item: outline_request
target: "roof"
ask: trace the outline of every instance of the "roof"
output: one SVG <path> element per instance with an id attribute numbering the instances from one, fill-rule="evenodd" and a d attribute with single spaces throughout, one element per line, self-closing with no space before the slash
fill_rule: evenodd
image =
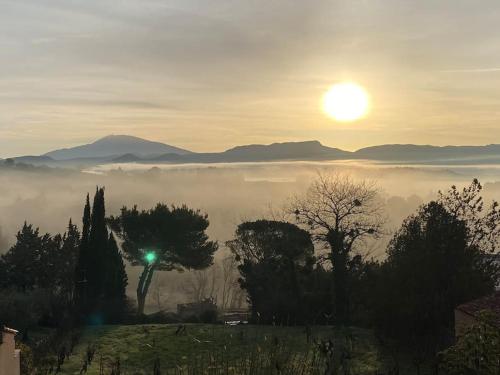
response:
<path id="1" fill-rule="evenodd" d="M 492 311 L 494 315 L 493 324 L 500 328 L 500 291 L 496 291 L 495 293 L 466 303 L 458 306 L 456 309 L 472 316 L 476 316 L 482 311 L 487 310 Z"/>
<path id="2" fill-rule="evenodd" d="M 18 331 L 7 327 L 5 325 L 2 330 L 4 332 L 14 334 L 14 335 L 18 333 Z"/>

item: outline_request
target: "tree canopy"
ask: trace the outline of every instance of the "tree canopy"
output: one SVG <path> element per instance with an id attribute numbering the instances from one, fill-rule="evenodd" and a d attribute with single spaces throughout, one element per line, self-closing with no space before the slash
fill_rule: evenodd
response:
<path id="1" fill-rule="evenodd" d="M 306 279 L 312 272 L 315 263 L 314 252 L 314 247 L 309 233 L 293 224 L 279 221 L 258 220 L 253 222 L 244 222 L 238 226 L 233 240 L 227 242 L 228 246 L 235 255 L 239 265 L 241 287 L 247 291 L 249 300 L 252 307 L 253 319 L 268 323 L 273 322 L 279 323 L 306 322 L 308 317 L 307 304 L 304 297 L 309 291 Z"/>
<path id="2" fill-rule="evenodd" d="M 144 267 L 137 290 L 139 313 L 142 314 L 144 308 L 145 298 L 155 270 L 164 270 L 202 269 L 212 265 L 213 255 L 218 247 L 217 242 L 210 241 L 206 233 L 209 223 L 207 215 L 202 213 L 198 210 L 191 209 L 184 205 L 179 207 L 174 206 L 170 207 L 164 204 L 159 203 L 152 209 L 139 211 L 136 206 L 130 209 L 126 207 L 122 207 L 120 216 L 108 218 L 108 222 L 114 232 L 123 240 L 122 247 L 125 257 L 132 265 Z"/>
<path id="3" fill-rule="evenodd" d="M 377 300 L 374 304 L 378 306 L 377 320 L 391 334 L 414 338 L 440 339 L 447 336 L 448 331 L 452 329 L 454 308 L 460 304 L 493 291 L 496 281 L 496 273 L 490 264 L 484 261 L 483 253 L 477 247 L 468 242 L 467 223 L 453 215 L 440 203 L 433 201 L 424 206 L 415 214 L 406 219 L 391 241 L 387 251 L 388 257 L 380 269 L 379 291 L 373 294 Z"/>

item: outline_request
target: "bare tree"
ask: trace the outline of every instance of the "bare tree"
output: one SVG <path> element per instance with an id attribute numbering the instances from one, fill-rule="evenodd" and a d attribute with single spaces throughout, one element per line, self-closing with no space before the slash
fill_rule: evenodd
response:
<path id="1" fill-rule="evenodd" d="M 184 289 L 187 294 L 191 296 L 192 300 L 195 302 L 200 302 L 207 298 L 211 298 L 215 301 L 217 300 L 218 286 L 217 287 L 218 277 L 218 269 L 217 264 L 213 264 L 210 268 L 206 270 L 196 271 L 192 272 L 192 275 L 189 279 Z"/>
<path id="2" fill-rule="evenodd" d="M 165 280 L 158 274 L 154 278 L 151 286 L 152 292 L 150 296 L 152 300 L 156 305 L 159 311 L 162 311 L 164 308 L 163 303 L 167 294 L 166 289 L 165 291 L 166 284 Z"/>
<path id="3" fill-rule="evenodd" d="M 230 307 L 235 307 L 232 305 L 236 302 L 234 297 L 237 297 L 237 289 L 240 289 L 238 281 L 237 263 L 235 257 L 231 254 L 224 258 L 221 263 L 222 272 L 221 299 L 221 308 L 224 310 Z"/>
<path id="4" fill-rule="evenodd" d="M 384 221 L 382 204 L 378 197 L 378 191 L 374 183 L 367 181 L 355 181 L 347 175 L 333 174 L 324 175 L 319 174 L 317 179 L 313 182 L 305 194 L 292 199 L 288 209 L 289 214 L 294 215 L 297 222 L 309 228 L 313 235 L 315 240 L 326 245 L 329 251 L 325 259 L 330 262 L 333 270 L 333 301 L 337 321 L 345 322 L 348 316 L 349 300 L 348 286 L 349 268 L 353 253 L 368 237 L 377 238 L 382 234 Z"/>
<path id="5" fill-rule="evenodd" d="M 473 246 L 478 248 L 485 253 L 493 253 L 499 248 L 500 242 L 500 206 L 498 202 L 494 200 L 487 207 L 481 194 L 483 188 L 478 179 L 473 179 L 472 183 L 461 190 L 454 185 L 445 192 L 438 191 L 438 201 L 454 216 L 465 223 L 467 227 L 468 241 L 469 246 Z"/>

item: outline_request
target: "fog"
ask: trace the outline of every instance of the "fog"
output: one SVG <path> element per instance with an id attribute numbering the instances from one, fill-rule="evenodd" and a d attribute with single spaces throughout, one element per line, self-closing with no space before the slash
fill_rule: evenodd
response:
<path id="1" fill-rule="evenodd" d="M 208 214 L 210 222 L 208 231 L 211 238 L 219 241 L 220 249 L 216 257 L 221 260 L 225 254 L 224 242 L 232 237 L 236 226 L 242 221 L 270 216 L 281 209 L 291 195 L 302 193 L 319 172 L 335 172 L 347 173 L 356 179 L 370 179 L 377 183 L 386 207 L 388 235 L 371 247 L 373 257 L 382 257 L 390 234 L 410 214 L 421 204 L 435 197 L 438 190 L 445 190 L 453 184 L 464 185 L 477 176 L 485 186 L 484 194 L 488 200 L 494 197 L 500 197 L 500 169 L 495 166 L 484 167 L 480 166 L 402 166 L 367 163 L 328 163 L 283 162 L 279 163 L 252 163 L 197 165 L 159 165 L 129 164 L 100 166 L 83 171 L 41 168 L 24 169 L 4 167 L 0 169 L 0 253 L 5 252 L 15 239 L 15 234 L 25 221 L 39 227 L 42 232 L 58 233 L 64 231 L 69 219 L 80 226 L 84 200 L 88 191 L 91 195 L 97 186 L 105 186 L 107 215 L 116 214 L 123 205 L 131 206 L 137 204 L 139 208 L 149 208 L 160 202 L 179 205 L 184 203 L 193 208 L 198 208 Z M 157 284 L 166 284 L 168 301 L 167 306 L 171 307 L 177 302 L 190 299 L 185 294 L 187 275 L 180 277 L 175 272 L 168 275 L 164 272 L 156 280 Z M 138 268 L 129 269 L 129 294 L 134 295 Z"/>

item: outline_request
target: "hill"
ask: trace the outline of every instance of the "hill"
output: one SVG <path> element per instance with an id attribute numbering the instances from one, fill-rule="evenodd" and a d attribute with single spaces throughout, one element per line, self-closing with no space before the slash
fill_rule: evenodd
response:
<path id="1" fill-rule="evenodd" d="M 99 158 L 118 157 L 127 154 L 132 154 L 139 157 L 150 157 L 155 155 L 159 155 L 167 153 L 184 154 L 189 154 L 190 151 L 158 142 L 151 141 L 136 137 L 125 135 L 111 135 L 100 139 L 92 143 L 79 146 L 51 151 L 42 155 L 57 160 L 66 160 L 88 158 Z"/>
<path id="2" fill-rule="evenodd" d="M 489 162 L 498 163 L 500 160 L 500 144 L 495 144 L 480 146 L 442 146 L 403 144 L 394 144 L 390 145 L 382 145 L 369 147 L 360 149 L 354 152 L 354 157 L 360 159 L 379 160 L 383 161 L 404 162 L 451 161 L 452 162 Z"/>
<path id="3" fill-rule="evenodd" d="M 259 159 L 262 160 L 307 160 L 344 159 L 352 157 L 352 153 L 335 148 L 328 147 L 323 145 L 318 141 L 306 141 L 302 142 L 295 142 L 275 143 L 268 145 L 255 145 L 239 146 L 228 150 L 223 153 L 225 157 L 242 161 Z"/>
<path id="4" fill-rule="evenodd" d="M 389 163 L 446 164 L 500 164 L 500 144 L 493 144 L 482 146 L 442 146 L 403 144 L 392 144 L 367 147 L 353 152 L 326 146 L 315 140 L 309 141 L 273 143 L 268 145 L 256 144 L 237 146 L 222 152 L 202 153 L 193 152 L 173 146 L 126 135 L 112 135 L 100 139 L 92 143 L 75 147 L 52 151 L 40 156 L 28 156 L 15 158 L 15 161 L 41 165 L 57 166 L 61 165 L 77 167 L 111 163 L 223 163 L 246 162 L 355 160 L 370 160 Z"/>
<path id="5" fill-rule="evenodd" d="M 323 146 L 319 141 L 305 141 L 303 142 L 293 142 L 275 143 L 268 145 L 253 144 L 253 145 L 238 146 L 220 153 L 194 153 L 183 155 L 174 154 L 170 153 L 146 160 L 159 162 L 163 161 L 183 163 L 189 162 L 195 163 L 245 162 L 300 160 L 327 160 L 348 159 L 351 153 L 340 149 Z"/>

